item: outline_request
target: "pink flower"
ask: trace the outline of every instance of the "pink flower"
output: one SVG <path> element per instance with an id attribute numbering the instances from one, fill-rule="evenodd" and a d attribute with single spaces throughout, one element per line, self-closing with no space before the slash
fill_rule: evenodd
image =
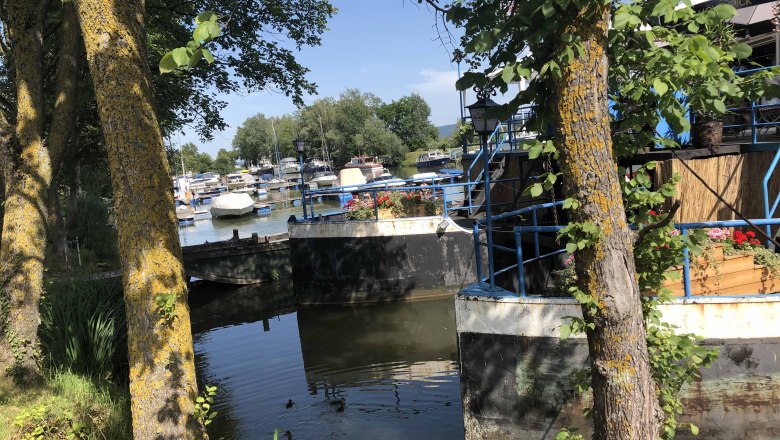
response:
<path id="1" fill-rule="evenodd" d="M 678 229 L 673 229 L 670 233 L 671 236 L 676 236 L 681 234 L 681 231 Z"/>
<path id="2" fill-rule="evenodd" d="M 572 254 L 568 256 L 564 262 L 564 265 L 567 266 L 571 265 L 574 261 L 574 255 Z"/>
<path id="3" fill-rule="evenodd" d="M 723 241 L 729 238 L 730 234 L 729 230 L 727 229 L 714 228 L 708 230 L 708 236 L 710 240 L 717 241 Z"/>

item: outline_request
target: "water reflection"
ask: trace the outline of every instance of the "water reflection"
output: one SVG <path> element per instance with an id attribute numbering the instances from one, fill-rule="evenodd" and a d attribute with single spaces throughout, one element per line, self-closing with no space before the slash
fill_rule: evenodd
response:
<path id="1" fill-rule="evenodd" d="M 198 375 L 202 381 L 219 385 L 219 394 L 215 407 L 220 413 L 210 428 L 212 438 L 272 439 L 274 427 L 290 430 L 294 439 L 350 439 L 368 437 L 375 439 L 420 438 L 463 438 L 454 318 L 453 298 L 433 301 L 336 308 L 307 308 L 299 310 L 285 305 L 290 303 L 289 286 L 261 285 L 226 291 L 214 288 L 193 293 L 191 303 Z M 286 404 L 290 399 L 294 403 L 289 409 Z"/>

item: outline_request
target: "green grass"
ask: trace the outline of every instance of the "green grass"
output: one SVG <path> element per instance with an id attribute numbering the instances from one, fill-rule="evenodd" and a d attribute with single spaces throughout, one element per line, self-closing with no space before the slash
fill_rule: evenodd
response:
<path id="1" fill-rule="evenodd" d="M 46 430 L 43 438 L 50 439 L 67 438 L 67 434 L 75 427 L 84 436 L 76 438 L 99 439 L 128 439 L 132 438 L 128 390 L 103 381 L 98 381 L 79 375 L 68 372 L 55 372 L 46 377 L 41 384 L 24 388 L 20 388 L 5 379 L 0 379 L 0 439 L 5 440 L 24 439 L 24 432 L 30 432 L 37 426 Z M 15 422 L 20 414 L 35 414 L 23 420 L 22 426 L 17 426 Z M 45 413 L 43 417 L 38 416 Z"/>

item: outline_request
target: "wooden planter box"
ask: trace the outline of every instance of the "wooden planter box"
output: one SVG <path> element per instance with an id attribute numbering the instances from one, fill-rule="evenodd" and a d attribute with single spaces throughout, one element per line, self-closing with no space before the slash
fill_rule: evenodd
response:
<path id="1" fill-rule="evenodd" d="M 724 256 L 722 246 L 719 245 L 708 251 L 708 256 L 700 256 L 690 261 L 691 296 L 720 296 L 773 293 L 780 292 L 780 278 L 773 277 L 765 266 L 754 264 L 752 254 Z M 673 296 L 684 296 L 684 289 L 681 265 L 667 271 L 678 274 L 671 280 L 667 280 L 663 285 L 664 288 L 671 290 Z"/>

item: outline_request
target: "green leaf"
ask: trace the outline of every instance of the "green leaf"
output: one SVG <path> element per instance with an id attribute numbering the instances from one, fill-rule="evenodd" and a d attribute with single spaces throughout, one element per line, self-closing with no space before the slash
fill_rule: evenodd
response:
<path id="1" fill-rule="evenodd" d="M 562 325 L 561 328 L 561 333 L 560 338 L 563 339 L 567 339 L 571 334 L 571 327 L 568 325 Z"/>
<path id="2" fill-rule="evenodd" d="M 477 53 L 489 51 L 496 43 L 494 35 L 492 31 L 485 31 L 477 35 L 470 41 L 466 44 L 465 48 L 466 52 L 472 53 L 477 52 Z"/>
<path id="3" fill-rule="evenodd" d="M 745 43 L 738 43 L 732 47 L 736 57 L 739 59 L 744 59 L 749 57 L 752 53 L 752 47 Z"/>
<path id="4" fill-rule="evenodd" d="M 201 48 L 201 50 L 203 57 L 207 62 L 209 64 L 213 63 L 215 59 L 212 53 L 206 48 Z"/>
<path id="5" fill-rule="evenodd" d="M 566 244 L 566 250 L 568 253 L 572 253 L 576 251 L 577 249 L 577 244 L 572 242 L 570 242 Z"/>
<path id="6" fill-rule="evenodd" d="M 531 186 L 529 190 L 532 197 L 537 197 L 542 194 L 543 190 L 543 188 L 542 184 L 538 183 L 536 183 Z"/>
<path id="7" fill-rule="evenodd" d="M 188 62 L 188 67 L 192 68 L 193 67 L 203 58 L 203 53 L 201 49 L 196 49 L 192 54 L 190 57 L 189 64 Z"/>
<path id="8" fill-rule="evenodd" d="M 694 425 L 695 424 L 690 424 L 690 430 L 693 435 L 697 435 L 699 434 L 699 430 L 698 426 Z"/>
<path id="9" fill-rule="evenodd" d="M 534 145 L 529 149 L 529 159 L 532 160 L 538 158 L 541 154 L 543 150 L 541 143 L 538 143 Z"/>
<path id="10" fill-rule="evenodd" d="M 720 4 L 712 8 L 712 12 L 713 12 L 722 20 L 728 20 L 732 18 L 737 14 L 736 10 L 733 6 L 726 4 Z"/>
<path id="11" fill-rule="evenodd" d="M 159 64 L 159 69 L 161 74 L 169 73 L 175 70 L 179 67 L 176 63 L 173 58 L 172 52 L 167 52 L 162 58 Z"/>
<path id="12" fill-rule="evenodd" d="M 716 98 L 713 102 L 713 107 L 721 114 L 726 112 L 726 110 L 725 103 L 721 100 Z"/>
<path id="13" fill-rule="evenodd" d="M 220 35 L 220 29 L 219 25 L 215 22 L 207 21 L 202 23 L 197 26 L 193 33 L 193 39 L 196 41 L 208 42 Z"/>
<path id="14" fill-rule="evenodd" d="M 653 82 L 653 86 L 656 92 L 659 96 L 663 96 L 668 90 L 668 86 L 664 81 L 659 78 L 656 78 Z"/>
<path id="15" fill-rule="evenodd" d="M 186 48 L 182 47 L 179 47 L 170 52 L 172 55 L 173 61 L 176 63 L 177 67 L 183 67 L 188 65 L 190 58 Z"/>
<path id="16" fill-rule="evenodd" d="M 555 13 L 555 7 L 554 5 L 550 0 L 546 1 L 542 4 L 542 11 L 543 15 L 547 18 L 551 17 L 556 14 Z"/>
<path id="17" fill-rule="evenodd" d="M 503 68 L 501 77 L 503 81 L 507 84 L 509 84 L 514 80 L 515 76 L 515 64 L 510 64 Z"/>
<path id="18" fill-rule="evenodd" d="M 205 11 L 201 13 L 195 18 L 195 24 L 199 24 L 210 21 L 215 22 L 218 20 L 218 16 L 214 13 L 211 11 Z"/>

